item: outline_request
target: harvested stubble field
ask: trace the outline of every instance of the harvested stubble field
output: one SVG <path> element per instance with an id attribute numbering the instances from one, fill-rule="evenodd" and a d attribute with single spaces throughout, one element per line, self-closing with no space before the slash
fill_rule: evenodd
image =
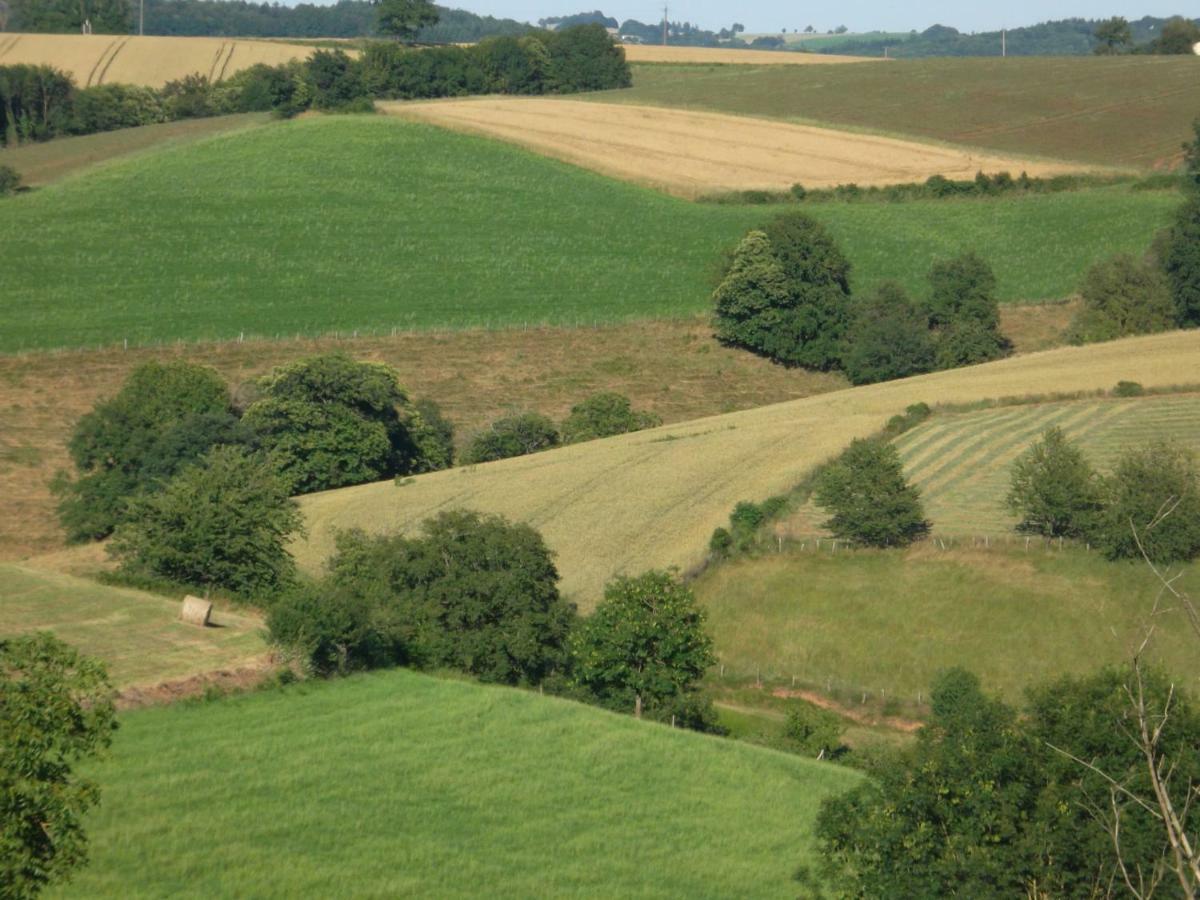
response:
<path id="1" fill-rule="evenodd" d="M 597 101 L 674 107 L 824 124 L 950 142 L 1015 156 L 1042 156 L 1108 166 L 1167 167 L 1180 161 L 1182 145 L 1198 112 L 1196 85 L 1200 75 L 1200 58 L 1142 55 L 1113 57 L 991 58 L 904 60 L 878 65 L 819 67 L 787 66 L 636 66 L 633 89 L 592 94 Z"/>
<path id="2" fill-rule="evenodd" d="M 199 628 L 179 621 L 179 601 L 140 591 L 111 587 L 62 573 L 0 563 L 0 635 L 7 636 L 45 629 L 90 655 L 105 662 L 116 688 L 146 687 L 219 669 L 230 669 L 260 664 L 267 651 L 262 635 L 262 621 L 254 615 L 222 609 L 213 612 L 213 627 Z"/>
<path id="3" fill-rule="evenodd" d="M 812 65 L 878 62 L 878 59 L 843 55 L 718 48 L 628 44 L 623 46 L 626 58 L 630 63 L 664 64 L 745 65 Z"/>
<path id="4" fill-rule="evenodd" d="M 795 868 L 816 861 L 812 825 L 822 798 L 853 787 L 861 777 L 851 769 L 647 722 L 531 692 L 438 679 L 400 670 L 227 698 L 221 702 L 141 710 L 124 715 L 109 760 L 88 770 L 104 787 L 103 801 L 87 820 L 91 862 L 51 897 L 255 896 L 621 897 L 776 898 L 795 892 Z"/>
<path id="5" fill-rule="evenodd" d="M 214 81 L 219 81 L 255 64 L 276 65 L 310 56 L 314 48 L 278 42 L 229 38 L 116 35 L 83 35 L 0 33 L 0 65 L 23 64 L 51 65 L 68 73 L 80 87 L 117 83 L 161 87 L 168 82 L 198 73 Z"/>
<path id="6" fill-rule="evenodd" d="M 689 198 L 716 192 L 752 189 L 784 190 L 797 183 L 816 188 L 855 183 L 865 186 L 918 182 L 939 174 L 952 179 L 971 179 L 978 171 L 1021 173 L 1042 177 L 1079 171 L 1079 165 L 1007 157 L 886 137 L 712 113 L 551 98 L 482 98 L 434 102 L 383 104 L 388 112 L 509 141 L 555 158 L 606 174 Z"/>
<path id="7" fill-rule="evenodd" d="M 927 702 L 930 683 L 939 670 L 961 665 L 979 674 L 986 688 L 1019 702 L 1025 687 L 1067 673 L 1085 673 L 1128 660 L 1140 644 L 1160 586 L 1146 565 L 1107 562 L 1081 548 L 1049 549 L 1035 543 L 1027 550 L 1014 538 L 1012 544 L 946 549 L 928 542 L 906 551 L 869 551 L 806 547 L 718 565 L 700 577 L 694 586 L 709 615 L 708 622 L 726 677 L 797 682 L 858 703 L 865 691 L 871 701 Z M 1194 637 L 1180 609 L 1159 615 L 1147 658 L 1163 665 L 1194 692 L 1200 688 Z M 1195 596 L 1200 587 L 1200 566 L 1188 565 L 1179 584 Z"/>
<path id="8" fill-rule="evenodd" d="M 302 567 L 317 572 L 331 552 L 336 531 L 357 526 L 375 532 L 411 530 L 437 511 L 459 506 L 500 513 L 538 527 L 557 556 L 565 590 L 584 609 L 592 608 L 611 576 L 669 565 L 689 569 L 702 563 L 709 535 L 740 499 L 759 501 L 792 488 L 815 466 L 837 454 L 851 439 L 875 433 L 890 417 L 913 403 L 961 403 L 1054 390 L 1068 392 L 1109 388 L 1120 380 L 1136 380 L 1149 387 L 1167 385 L 1200 363 L 1200 332 L 1180 332 L 1080 348 L 1053 350 L 976 367 L 832 393 L 575 446 L 531 456 L 425 475 L 401 486 L 388 482 L 311 495 L 301 500 L 310 533 L 293 548 Z"/>
<path id="9" fill-rule="evenodd" d="M 690 316 L 707 310 L 717 259 L 746 230 L 777 214 L 777 207 L 693 204 L 608 178 L 499 142 L 391 117 L 319 117 L 274 124 L 118 160 L 0 203 L 0 233 L 6 237 L 5 303 L 0 310 L 0 351 L 259 336 L 390 333 L 397 330 L 596 323 L 662 316 Z M 828 225 L 854 264 L 857 291 L 891 278 L 920 294 L 932 260 L 975 247 L 996 267 L 1003 302 L 1028 302 L 1071 295 L 1088 265 L 1114 252 L 1141 252 L 1180 201 L 1173 193 L 1106 189 L 988 201 L 927 201 L 893 204 L 820 204 L 811 211 Z"/>

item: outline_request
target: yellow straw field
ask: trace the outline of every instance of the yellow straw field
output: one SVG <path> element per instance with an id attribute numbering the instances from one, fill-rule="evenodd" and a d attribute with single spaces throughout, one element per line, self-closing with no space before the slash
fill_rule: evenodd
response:
<path id="1" fill-rule="evenodd" d="M 936 173 L 949 178 L 973 178 L 978 171 L 1048 176 L 1081 169 L 1078 164 L 1037 161 L 887 137 L 715 113 L 549 98 L 485 98 L 421 103 L 381 103 L 386 112 L 413 117 L 442 126 L 498 138 L 601 173 L 689 197 L 717 191 L 756 189 L 786 189 L 796 182 L 809 187 L 829 187 L 841 184 L 879 185 L 923 181 Z"/>
<path id="2" fill-rule="evenodd" d="M 631 44 L 623 46 L 627 60 L 632 63 L 715 64 L 766 65 L 810 65 L 882 62 L 879 58 L 859 57 L 827 54 L 736 49 Z"/>
<path id="3" fill-rule="evenodd" d="M 306 57 L 313 52 L 313 48 L 278 42 L 221 38 L 102 35 L 19 34 L 0 34 L 0 64 L 45 64 L 67 71 L 81 88 L 110 82 L 157 87 L 198 72 L 217 82 L 257 63 L 274 65 Z"/>
<path id="4" fill-rule="evenodd" d="M 1200 332 L 1179 332 L 1093 346 L 1047 351 L 975 367 L 836 392 L 565 448 L 536 455 L 424 475 L 404 484 L 379 483 L 312 495 L 301 500 L 309 534 L 293 548 L 303 569 L 319 572 L 338 530 L 357 527 L 373 532 L 411 531 L 424 519 L 446 509 L 467 508 L 503 514 L 536 526 L 556 553 L 564 588 L 584 610 L 593 606 L 605 582 L 614 575 L 663 566 L 693 567 L 703 560 L 708 537 L 740 499 L 759 501 L 790 488 L 815 466 L 837 454 L 850 440 L 876 432 L 889 417 L 913 403 L 962 403 L 1007 396 L 1110 388 L 1122 379 L 1152 387 L 1185 381 L 1200 367 Z"/>

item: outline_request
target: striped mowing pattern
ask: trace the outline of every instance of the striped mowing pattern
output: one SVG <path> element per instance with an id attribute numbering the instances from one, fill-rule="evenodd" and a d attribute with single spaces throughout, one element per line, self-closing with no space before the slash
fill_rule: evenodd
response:
<path id="1" fill-rule="evenodd" d="M 895 441 L 909 479 L 920 488 L 927 513 L 937 533 L 969 535 L 1009 533 L 1016 521 L 1005 506 L 1012 464 L 1048 427 L 1059 426 L 1070 439 L 1078 442 L 1094 466 L 1103 472 L 1109 470 L 1125 449 L 1164 437 L 1200 450 L 1200 395 L 1063 402 L 940 415 Z"/>

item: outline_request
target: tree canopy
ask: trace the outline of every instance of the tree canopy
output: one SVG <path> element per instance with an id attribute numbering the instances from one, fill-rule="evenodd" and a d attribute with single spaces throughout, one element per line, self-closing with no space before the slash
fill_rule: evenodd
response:
<path id="1" fill-rule="evenodd" d="M 1099 478 L 1077 446 L 1070 442 L 1059 427 L 1051 427 L 1013 464 L 1007 505 L 1022 518 L 1018 529 L 1051 537 L 1080 537 L 1092 532 L 1102 508 L 1102 490 Z"/>
<path id="2" fill-rule="evenodd" d="M 816 502 L 832 514 L 825 526 L 835 535 L 869 547 L 904 546 L 926 535 L 930 524 L 925 520 L 918 490 L 907 482 L 897 451 L 891 443 L 878 439 L 855 439 L 839 458 L 824 468 L 818 476 L 815 493 Z"/>

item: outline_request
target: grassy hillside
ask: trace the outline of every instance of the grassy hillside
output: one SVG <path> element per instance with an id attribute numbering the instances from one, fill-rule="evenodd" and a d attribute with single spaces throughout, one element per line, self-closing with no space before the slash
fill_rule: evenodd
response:
<path id="1" fill-rule="evenodd" d="M 195 705 L 146 710 L 124 716 L 109 762 L 93 773 L 105 791 L 99 811 L 90 817 L 91 863 L 60 896 L 95 897 L 225 896 L 654 897 L 785 897 L 794 894 L 793 870 L 812 858 L 811 825 L 821 797 L 854 785 L 858 775 L 845 769 L 649 723 L 546 697 L 396 671 Z"/>
<path id="2" fill-rule="evenodd" d="M 1200 114 L 1194 87 L 1200 74 L 1200 59 L 1193 57 L 1129 56 L 1107 57 L 903 60 L 887 64 L 826 67 L 690 67 L 636 66 L 634 89 L 593 95 L 599 100 L 685 107 L 824 123 L 924 137 L 1014 153 L 1040 155 L 1106 165 L 1153 167 L 1177 161 L 1193 120 Z"/>
<path id="3" fill-rule="evenodd" d="M 138 156 L 0 203 L 0 232 L 6 236 L 5 302 L 0 312 L 0 351 L 258 335 L 382 332 L 414 328 L 591 323 L 652 316 L 690 315 L 708 309 L 712 270 L 720 251 L 772 212 L 764 207 L 698 206 L 607 179 L 499 143 L 381 117 L 329 117 L 282 123 Z M 893 277 L 919 291 L 932 259 L 973 246 L 996 265 L 1003 300 L 1025 301 L 1071 294 L 1088 264 L 1115 250 L 1140 251 L 1179 201 L 1171 194 L 1104 190 L 994 202 L 824 205 L 813 213 L 827 222 L 855 264 L 859 288 Z"/>
<path id="4" fill-rule="evenodd" d="M 980 366 L 847 390 L 574 446 L 542 454 L 426 475 L 402 486 L 387 482 L 312 495 L 302 500 L 310 535 L 295 547 L 301 565 L 315 571 L 328 556 L 336 529 L 358 526 L 375 531 L 412 528 L 436 511 L 457 506 L 502 513 L 534 524 L 557 554 L 564 587 L 586 609 L 595 601 L 605 581 L 618 572 L 634 573 L 653 566 L 692 566 L 702 561 L 710 534 L 740 499 L 759 500 L 792 488 L 811 468 L 839 452 L 851 439 L 872 433 L 912 402 L 961 403 L 1005 396 L 1111 388 L 1118 380 L 1137 380 L 1148 386 L 1169 384 L 1200 364 L 1200 332 L 1182 332 L 1034 354 Z"/>
<path id="5" fill-rule="evenodd" d="M 943 551 L 927 544 L 909 551 L 816 551 L 809 549 L 721 565 L 702 576 L 694 587 L 710 614 L 709 625 L 727 675 L 799 682 L 858 701 L 861 692 L 914 704 L 939 669 L 960 664 L 978 673 L 988 687 L 1016 700 L 1027 686 L 1063 673 L 1092 671 L 1101 665 L 1128 660 L 1138 644 L 1160 586 L 1147 567 L 1131 563 L 1108 563 L 1081 549 L 1050 550 L 1022 547 Z M 1194 691 L 1200 688 L 1195 638 L 1179 609 L 1158 618 L 1150 657 L 1165 664 Z M 1194 592 L 1200 587 L 1200 567 L 1191 565 L 1179 585 Z"/>
<path id="6" fill-rule="evenodd" d="M 261 620 L 253 616 L 220 610 L 213 617 L 214 627 L 201 629 L 179 622 L 179 602 L 139 591 L 109 587 L 75 577 L 12 565 L 0 565 L 0 637 L 45 629 L 106 663 L 116 687 L 146 686 L 216 670 L 252 664 L 265 654 Z"/>

